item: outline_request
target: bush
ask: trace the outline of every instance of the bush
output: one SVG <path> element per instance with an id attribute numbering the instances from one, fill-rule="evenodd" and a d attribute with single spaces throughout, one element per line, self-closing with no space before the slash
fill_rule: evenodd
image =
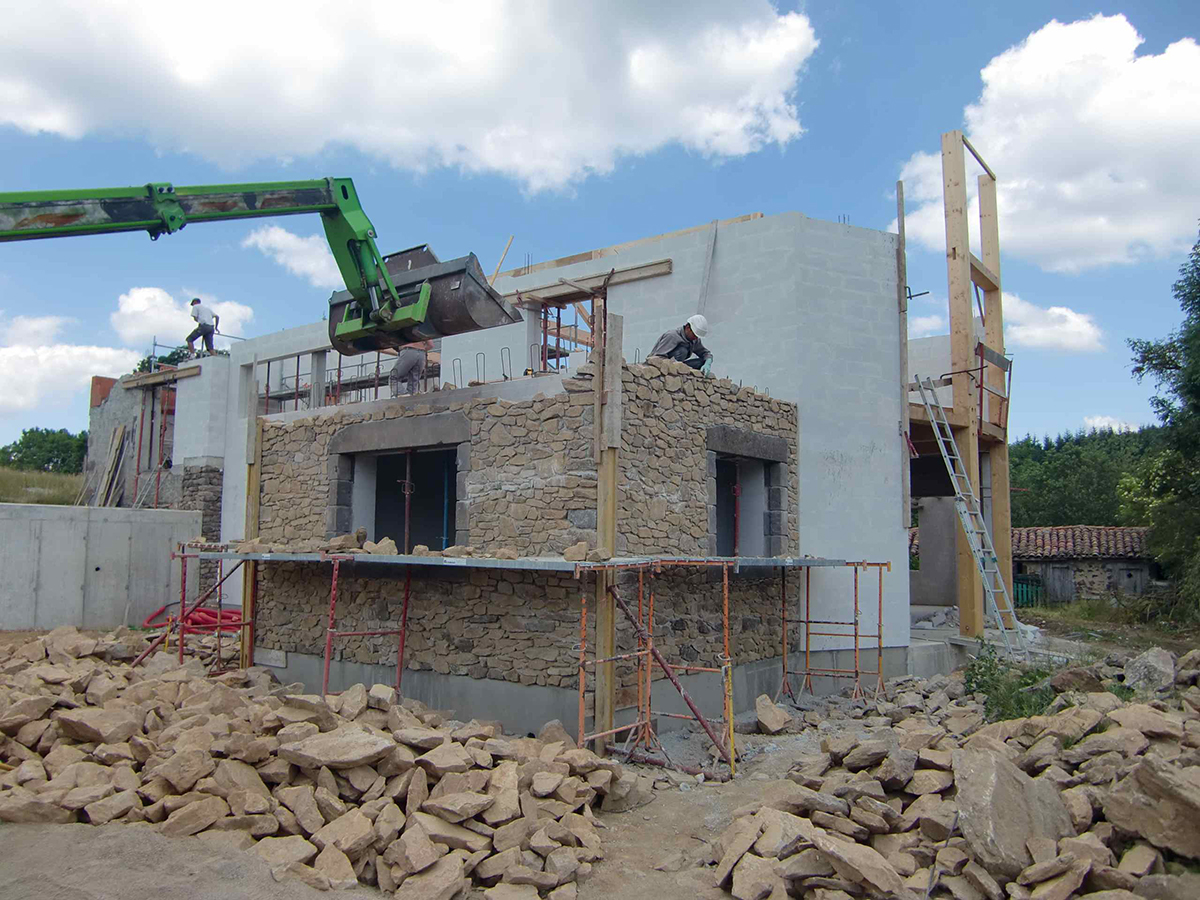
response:
<path id="1" fill-rule="evenodd" d="M 988 722 L 992 722 L 1043 714 L 1055 698 L 1056 692 L 1047 684 L 1038 685 L 1050 676 L 1050 670 L 1037 667 L 1023 667 L 1001 660 L 995 647 L 980 639 L 979 652 L 966 669 L 965 687 L 966 691 L 985 696 L 985 716 Z"/>

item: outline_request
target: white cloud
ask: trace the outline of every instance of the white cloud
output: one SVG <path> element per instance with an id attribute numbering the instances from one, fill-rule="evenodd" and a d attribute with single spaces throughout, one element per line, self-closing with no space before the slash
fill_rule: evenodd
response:
<path id="1" fill-rule="evenodd" d="M 919 338 L 946 333 L 948 328 L 948 320 L 946 316 L 938 314 L 923 316 L 909 316 L 908 321 L 908 337 L 913 338 Z"/>
<path id="2" fill-rule="evenodd" d="M 257 227 L 242 243 L 242 248 L 256 248 L 295 275 L 305 278 L 316 288 L 345 289 L 345 284 L 331 252 L 325 235 L 302 237 L 276 225 Z"/>
<path id="3" fill-rule="evenodd" d="M 1108 415 L 1084 416 L 1084 428 L 1089 431 L 1102 430 L 1111 430 L 1121 432 L 1139 431 L 1140 426 Z"/>
<path id="4" fill-rule="evenodd" d="M 211 0 L 206 4 L 78 4 L 46 0 L 8 11 L 6 51 L 0 57 L 0 123 L 75 139 L 94 134 L 144 137 L 161 150 L 189 152 L 231 168 L 259 159 L 290 160 L 349 145 L 405 171 L 447 166 L 514 177 L 532 191 L 566 186 L 590 174 L 610 172 L 620 157 L 647 153 L 673 143 L 712 157 L 741 156 L 772 144 L 783 146 L 802 133 L 795 96 L 800 70 L 819 44 L 806 15 L 780 11 L 768 0 L 637 3 L 468 2 L 395 5 L 384 0 L 363 0 L 349 16 L 318 0 L 294 0 L 282 16 L 277 4 Z M 62 47 L 71 46 L 71 66 L 61 65 Z M 113 65 L 113 47 L 120 46 L 121 65 Z"/>
<path id="5" fill-rule="evenodd" d="M 9 389 L 0 392 L 0 416 L 35 409 L 44 411 L 46 407 L 65 403 L 87 388 L 93 375 L 115 376 L 132 371 L 142 356 L 136 351 L 107 347 L 54 344 L 50 345 L 14 345 L 0 347 L 0 383 L 8 385 Z"/>
<path id="6" fill-rule="evenodd" d="M 1050 349 L 1071 352 L 1095 352 L 1103 349 L 1102 332 L 1090 314 L 1081 313 L 1064 306 L 1041 307 L 1021 299 L 1018 295 L 1004 292 L 1003 301 L 1006 345 L 1035 349 Z"/>
<path id="7" fill-rule="evenodd" d="M 189 303 L 194 293 L 177 300 L 164 289 L 156 287 L 135 287 L 118 297 L 118 309 L 110 315 L 110 323 L 123 342 L 131 345 L 144 344 L 155 338 L 161 343 L 180 346 L 196 324 L 189 314 Z M 233 301 L 213 301 L 211 297 L 200 296 L 220 318 L 219 330 L 226 333 L 241 336 L 245 325 L 253 319 L 253 308 Z M 227 346 L 229 342 L 217 334 L 217 346 Z"/>
<path id="8" fill-rule="evenodd" d="M 34 317 L 19 315 L 6 320 L 0 312 L 0 345 L 24 344 L 29 345 L 47 345 L 53 343 L 59 332 L 66 325 L 78 321 L 68 317 L 54 316 Z"/>
<path id="9" fill-rule="evenodd" d="M 998 176 L 1002 249 L 1051 271 L 1071 272 L 1185 252 L 1195 239 L 1196 211 L 1200 203 L 1200 109 L 1200 47 L 1193 38 L 1181 38 L 1159 54 L 1137 54 L 1142 38 L 1123 15 L 1099 16 L 1065 25 L 1055 20 L 990 61 L 982 71 L 983 90 L 977 101 L 965 108 L 965 132 Z M 940 155 L 921 152 L 910 158 L 901 171 L 911 209 L 906 218 L 907 236 L 933 250 L 945 250 Z M 971 223 L 979 222 L 974 171 L 980 171 L 967 155 Z"/>

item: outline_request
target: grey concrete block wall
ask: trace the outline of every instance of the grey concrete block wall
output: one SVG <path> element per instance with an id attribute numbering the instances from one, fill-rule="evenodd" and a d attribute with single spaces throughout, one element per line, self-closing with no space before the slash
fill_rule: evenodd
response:
<path id="1" fill-rule="evenodd" d="M 176 544 L 200 534 L 202 513 L 194 511 L 69 507 L 0 503 L 0 622 L 0 629 L 48 629 L 64 625 L 107 630 L 123 624 L 138 625 L 159 606 L 179 599 L 179 563 L 170 560 L 170 553 Z"/>

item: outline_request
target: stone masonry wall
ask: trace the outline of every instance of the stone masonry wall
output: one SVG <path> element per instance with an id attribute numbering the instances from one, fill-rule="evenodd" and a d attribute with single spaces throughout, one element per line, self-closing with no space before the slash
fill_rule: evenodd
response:
<path id="1" fill-rule="evenodd" d="M 590 581 L 554 573 L 504 570 L 447 571 L 413 568 L 406 650 L 406 668 L 532 685 L 578 688 L 577 673 L 581 591 L 593 592 Z M 643 607 L 648 608 L 650 584 L 655 590 L 654 636 L 656 645 L 668 660 L 717 668 L 723 653 L 722 585 L 703 572 L 677 570 L 644 582 Z M 319 656 L 324 652 L 330 585 L 330 567 L 313 564 L 275 563 L 261 567 L 256 613 L 258 646 Z M 780 655 L 780 624 L 777 574 L 765 578 L 732 579 L 730 585 L 731 655 L 740 664 Z M 404 583 L 393 566 L 384 578 L 362 574 L 370 564 L 345 564 L 339 575 L 337 629 L 349 631 L 382 630 L 396 628 L 402 612 Z M 394 636 L 335 638 L 333 659 L 394 666 L 397 654 Z M 618 706 L 633 705 L 636 695 L 636 670 L 633 663 L 618 663 Z M 636 649 L 633 628 L 618 614 L 618 653 Z M 637 577 L 625 577 L 619 590 L 632 609 L 637 610 Z M 595 648 L 595 611 L 590 609 L 587 632 L 588 648 Z M 654 678 L 664 677 L 655 666 Z"/>
<path id="2" fill-rule="evenodd" d="M 725 379 L 706 378 L 683 364 L 655 357 L 642 366 L 628 366 L 623 373 L 622 448 L 618 464 L 620 468 L 618 554 L 710 555 L 709 536 L 715 525 L 710 520 L 710 477 L 706 440 L 708 427 L 718 425 L 786 440 L 788 446 L 786 520 L 784 554 L 798 552 L 798 522 L 797 409 L 795 404 L 773 399 Z"/>
<path id="3" fill-rule="evenodd" d="M 220 467 L 211 465 L 186 465 L 182 468 L 179 508 L 201 511 L 201 537 L 206 541 L 215 543 L 220 541 L 223 471 Z M 210 560 L 200 562 L 200 584 L 203 588 L 212 583 L 218 570 L 217 562 Z"/>
<path id="4" fill-rule="evenodd" d="M 330 478 L 349 468 L 328 457 L 333 437 L 350 425 L 450 412 L 462 412 L 469 424 L 469 446 L 459 445 L 458 528 L 482 554 L 509 546 L 523 556 L 556 555 L 579 539 L 596 546 L 596 469 L 593 447 L 592 366 L 583 366 L 562 382 L 563 392 L 519 402 L 489 400 L 453 401 L 453 392 L 413 405 L 398 403 L 363 412 L 340 409 L 299 420 L 264 423 L 260 539 L 281 548 L 313 549 L 326 539 L 327 507 L 353 488 Z M 658 360 L 623 371 L 623 445 L 619 486 L 619 552 L 706 556 L 709 535 L 708 426 L 718 424 L 788 440 L 788 552 L 796 548 L 796 407 Z M 593 591 L 590 582 L 542 571 L 416 569 L 410 605 L 406 667 L 448 674 L 565 688 L 576 688 L 581 590 Z M 722 584 L 717 570 L 669 569 L 654 579 L 656 643 L 669 660 L 716 667 L 724 651 Z M 276 563 L 259 568 L 257 644 L 267 648 L 322 655 L 329 600 L 329 567 Z M 743 574 L 730 577 L 731 652 L 739 663 L 779 656 L 778 571 L 762 577 Z M 404 588 L 397 569 L 355 562 L 339 575 L 338 629 L 355 631 L 395 628 L 400 616 Z M 337 639 L 334 658 L 386 665 L 395 661 L 395 640 L 390 637 Z M 632 704 L 636 693 L 635 666 L 618 665 L 619 705 Z M 622 652 L 634 649 L 633 628 L 620 619 L 617 640 Z M 625 575 L 620 590 L 636 609 L 637 578 Z M 594 647 L 594 619 L 589 622 L 588 644 Z"/>

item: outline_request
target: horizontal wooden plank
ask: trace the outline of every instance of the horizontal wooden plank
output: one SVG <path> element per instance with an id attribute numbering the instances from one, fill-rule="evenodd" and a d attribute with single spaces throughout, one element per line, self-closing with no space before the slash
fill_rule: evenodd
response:
<path id="1" fill-rule="evenodd" d="M 504 294 L 506 300 L 525 301 L 532 306 L 547 302 L 565 305 L 590 296 L 587 292 L 571 284 L 566 284 L 556 278 L 554 282 L 516 291 L 509 291 Z M 609 285 L 616 285 L 670 274 L 673 267 L 672 260 L 668 258 L 644 264 L 616 269 L 608 281 Z M 601 288 L 611 269 L 595 274 L 570 279 L 574 284 L 593 291 Z"/>
<path id="2" fill-rule="evenodd" d="M 181 379 L 197 376 L 201 373 L 201 367 L 198 365 L 180 369 L 167 370 L 139 375 L 121 381 L 122 386 L 127 389 L 151 387 L 175 382 Z"/>
<path id="3" fill-rule="evenodd" d="M 973 283 L 986 291 L 995 291 L 1000 289 L 1000 278 L 986 266 L 972 253 L 970 257 L 971 278 Z"/>

